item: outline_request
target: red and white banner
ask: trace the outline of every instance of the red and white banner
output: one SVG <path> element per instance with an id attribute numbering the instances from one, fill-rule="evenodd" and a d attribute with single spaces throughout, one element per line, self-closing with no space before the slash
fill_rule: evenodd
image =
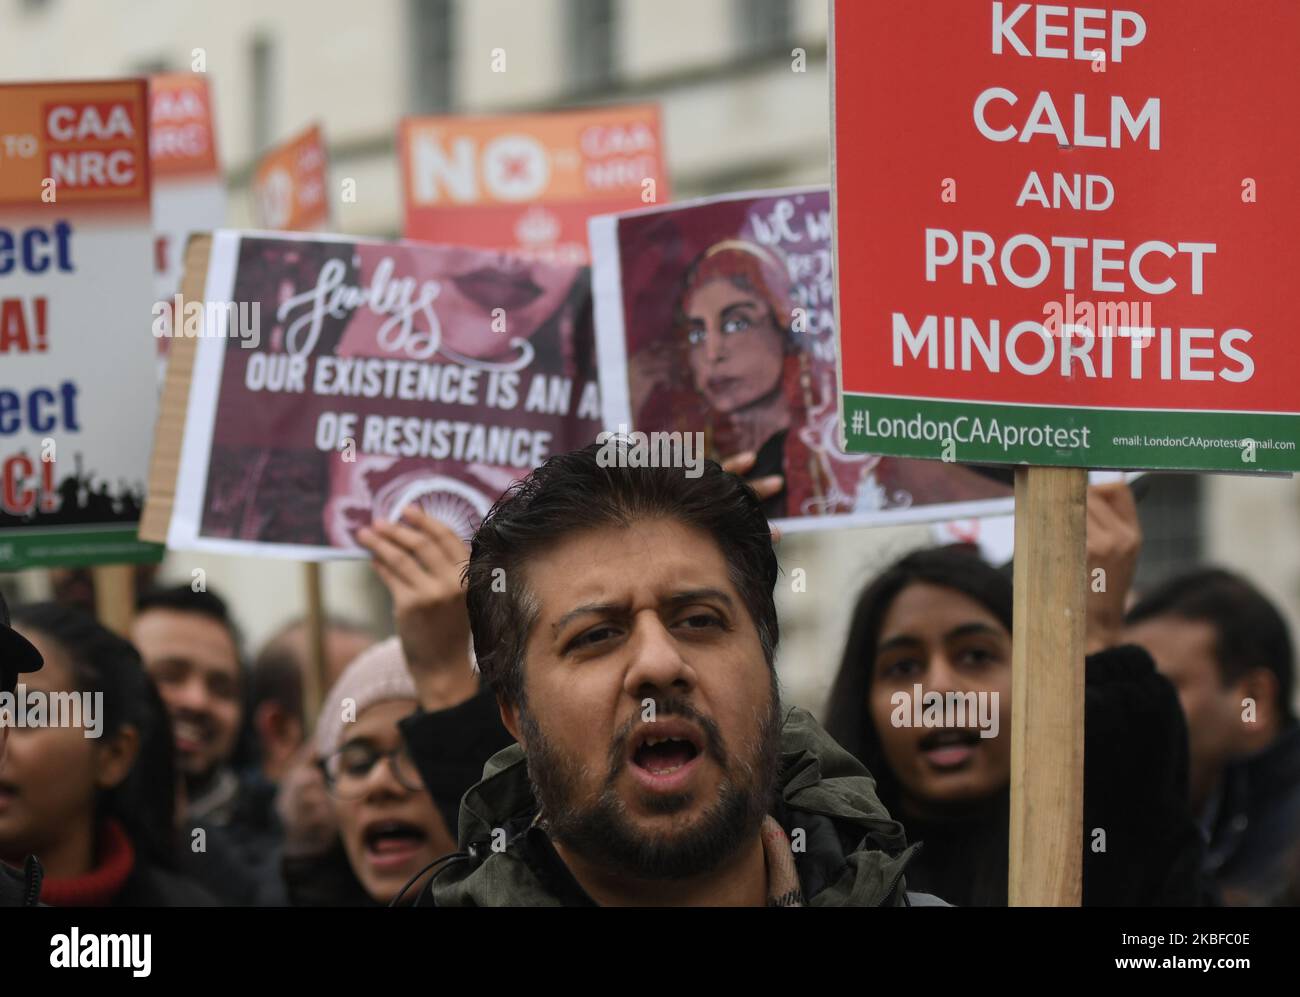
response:
<path id="1" fill-rule="evenodd" d="M 405 119 L 401 126 L 401 160 L 405 209 L 404 235 L 409 239 L 509 250 L 533 259 L 570 265 L 588 263 L 587 221 L 592 216 L 669 203 L 670 195 L 657 105 L 641 105 L 502 117 L 437 117 Z"/>
<path id="2" fill-rule="evenodd" d="M 1097 0 L 1083 6 L 973 0 L 878 4 L 839 0 L 834 9 L 835 168 L 842 403 L 849 449 L 930 458 L 1102 467 L 1274 471 L 1300 470 L 1300 364 L 1288 291 L 1300 266 L 1295 229 L 1300 178 L 1300 58 L 1300 4 L 1295 1 Z"/>

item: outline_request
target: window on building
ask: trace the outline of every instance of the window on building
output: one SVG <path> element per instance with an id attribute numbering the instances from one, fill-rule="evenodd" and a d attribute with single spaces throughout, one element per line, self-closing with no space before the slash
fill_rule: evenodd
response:
<path id="1" fill-rule="evenodd" d="M 412 70 L 411 77 L 412 97 L 411 102 L 413 113 L 422 114 L 445 112 L 452 108 L 455 95 L 455 47 L 456 3 L 452 0 L 408 0 Z"/>
<path id="2" fill-rule="evenodd" d="M 1135 482 L 1137 493 L 1141 496 L 1138 503 L 1139 519 L 1143 537 L 1135 586 L 1139 594 L 1170 577 L 1200 565 L 1204 550 L 1202 522 L 1203 500 L 1202 482 L 1197 474 L 1154 474 Z"/>
<path id="3" fill-rule="evenodd" d="M 132 75 L 148 77 L 171 72 L 172 67 L 168 59 L 163 57 L 139 60 L 132 65 L 130 73 Z"/>
<path id="4" fill-rule="evenodd" d="M 275 111 L 278 84 L 275 62 L 275 45 L 269 37 L 260 34 L 253 39 L 250 50 L 251 111 L 250 118 L 252 130 L 251 136 L 253 155 L 258 157 L 274 143 L 276 131 Z"/>
<path id="5" fill-rule="evenodd" d="M 793 12 L 790 0 L 734 0 L 738 35 L 745 50 L 749 52 L 764 52 L 785 49 L 793 37 Z"/>
<path id="6" fill-rule="evenodd" d="M 617 15 L 614 0 L 568 0 L 568 62 L 571 72 L 571 84 L 576 90 L 595 89 L 612 83 L 617 75 Z"/>

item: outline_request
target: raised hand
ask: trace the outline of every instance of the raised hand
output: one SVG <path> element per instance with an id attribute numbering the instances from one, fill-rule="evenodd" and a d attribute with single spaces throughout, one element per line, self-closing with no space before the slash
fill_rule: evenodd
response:
<path id="1" fill-rule="evenodd" d="M 357 533 L 358 542 L 373 555 L 373 569 L 392 594 L 397 633 L 422 706 L 426 710 L 444 709 L 470 699 L 478 691 L 478 678 L 471 663 L 469 623 L 461 574 L 468 557 L 467 547 L 450 528 L 413 506 L 404 510 L 398 523 L 377 520 Z"/>

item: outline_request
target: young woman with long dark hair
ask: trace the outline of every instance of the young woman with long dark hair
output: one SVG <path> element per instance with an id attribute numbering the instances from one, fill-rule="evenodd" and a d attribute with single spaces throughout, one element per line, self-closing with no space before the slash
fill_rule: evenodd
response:
<path id="1" fill-rule="evenodd" d="M 871 770 L 886 808 L 923 847 L 906 872 L 909 889 L 933 893 L 956 905 L 1000 906 L 1007 904 L 1011 715 L 1012 582 L 1010 576 L 983 561 L 974 547 L 957 545 L 912 552 L 884 570 L 859 595 L 827 713 L 827 730 Z M 1198 872 L 1200 843 L 1188 805 L 1186 728 L 1174 689 L 1156 670 L 1147 652 L 1133 646 L 1108 646 L 1088 656 L 1086 664 L 1083 898 L 1085 905 L 1182 905 L 1200 902 L 1206 896 Z M 964 726 L 917 726 L 911 703 L 919 688 L 926 693 L 975 693 L 966 701 L 988 702 L 994 709 L 979 714 L 984 731 L 968 716 Z"/>

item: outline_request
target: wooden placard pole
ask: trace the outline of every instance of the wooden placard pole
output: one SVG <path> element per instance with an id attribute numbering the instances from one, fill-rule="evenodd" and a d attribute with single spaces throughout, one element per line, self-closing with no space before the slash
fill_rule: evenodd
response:
<path id="1" fill-rule="evenodd" d="M 141 539 L 158 543 L 166 543 L 179 476 L 181 452 L 192 376 L 198 340 L 190 336 L 176 336 L 171 339 L 151 458 L 147 494 L 138 532 Z M 181 292 L 184 302 L 204 302 L 207 272 L 213 237 L 206 234 L 195 234 L 187 242 Z"/>
<path id="2" fill-rule="evenodd" d="M 135 608 L 135 574 L 133 565 L 101 565 L 91 568 L 94 587 L 96 616 L 102 624 L 121 636 L 129 636 Z"/>
<path id="3" fill-rule="evenodd" d="M 1086 469 L 1018 466 L 1015 473 L 1015 539 L 1012 672 L 1010 840 L 1008 899 L 1011 906 L 1078 906 L 1082 900 L 1085 611 L 1086 607 Z"/>
<path id="4" fill-rule="evenodd" d="M 323 603 L 321 577 L 321 567 L 317 562 L 303 563 L 303 574 L 306 606 L 305 623 L 308 652 L 307 666 L 304 676 L 304 701 L 305 725 L 308 736 L 312 733 L 328 683 L 325 660 L 325 617 Z"/>

